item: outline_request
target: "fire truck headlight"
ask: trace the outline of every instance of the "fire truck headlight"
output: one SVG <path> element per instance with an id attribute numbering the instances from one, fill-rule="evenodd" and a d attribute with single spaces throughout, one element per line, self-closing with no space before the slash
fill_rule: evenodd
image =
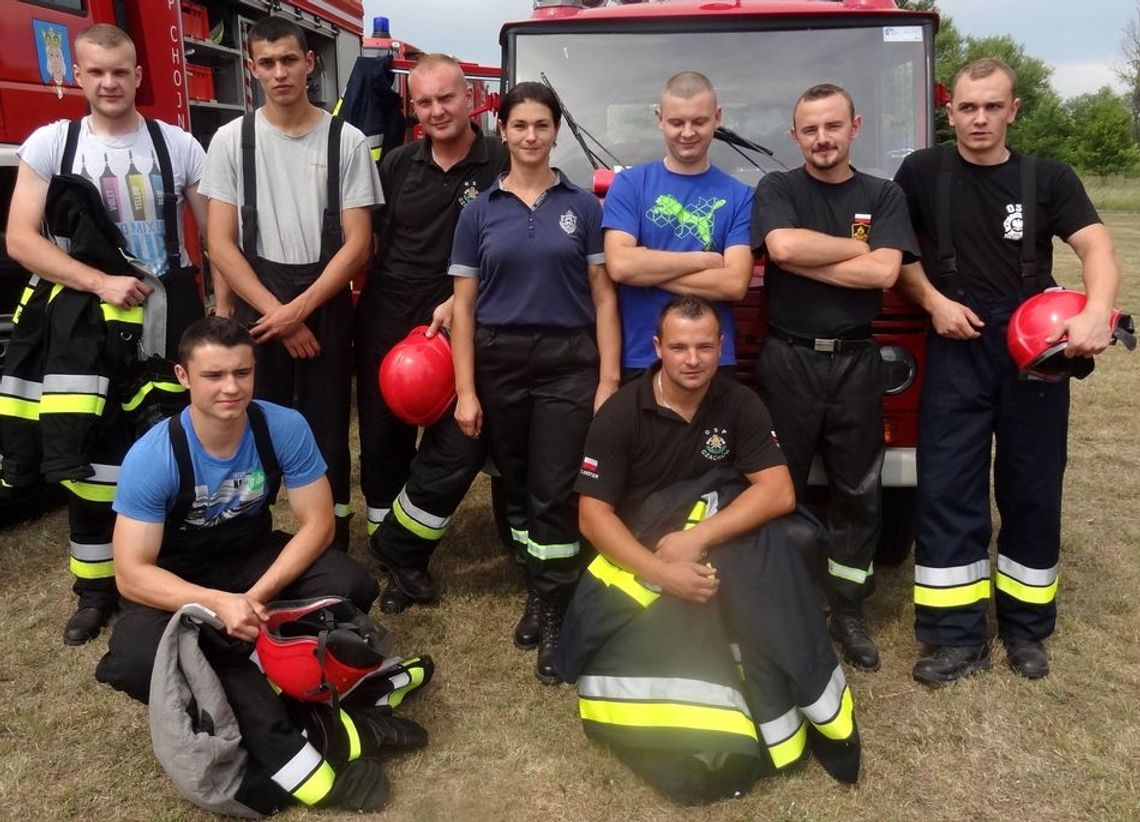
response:
<path id="1" fill-rule="evenodd" d="M 895 345 L 884 345 L 879 349 L 885 372 L 884 393 L 888 395 L 895 395 L 900 394 L 907 390 L 914 382 L 917 370 L 914 356 L 903 347 Z"/>

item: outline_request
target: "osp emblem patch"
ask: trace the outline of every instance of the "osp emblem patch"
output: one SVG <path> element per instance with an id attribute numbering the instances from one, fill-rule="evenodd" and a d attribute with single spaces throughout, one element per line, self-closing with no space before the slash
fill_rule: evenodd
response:
<path id="1" fill-rule="evenodd" d="M 559 224 L 563 231 L 568 235 L 573 235 L 577 229 L 578 221 L 576 214 L 571 211 L 567 211 L 560 217 Z"/>
<path id="2" fill-rule="evenodd" d="M 1006 240 L 1018 241 L 1022 239 L 1023 233 L 1023 217 L 1022 204 L 1006 204 L 1007 215 L 1003 223 L 1003 235 Z"/>
<path id="3" fill-rule="evenodd" d="M 728 431 L 725 429 L 715 427 L 705 431 L 706 437 L 706 441 L 700 454 L 708 460 L 719 461 L 728 455 L 730 449 L 726 438 Z"/>

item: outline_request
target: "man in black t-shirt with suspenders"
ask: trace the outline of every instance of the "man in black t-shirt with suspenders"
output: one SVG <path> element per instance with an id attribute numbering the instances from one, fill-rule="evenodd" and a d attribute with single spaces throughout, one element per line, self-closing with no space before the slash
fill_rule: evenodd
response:
<path id="1" fill-rule="evenodd" d="M 1011 669 L 1020 676 L 1036 680 L 1050 672 L 1043 642 L 1054 630 L 1060 534 L 1061 493 L 1066 454 L 1069 384 L 1021 380 L 1005 343 L 1009 315 L 1026 297 L 1052 286 L 1052 237 L 1060 237 L 1079 255 L 1088 302 L 1084 311 L 1059 325 L 1052 338 L 1068 337 L 1067 356 L 1092 356 L 1104 350 L 1111 340 L 1109 319 L 1120 279 L 1112 242 L 1074 171 L 1064 164 L 1018 154 L 1005 147 L 1005 135 L 1019 108 L 1013 70 L 994 58 L 968 64 L 955 75 L 948 112 L 958 145 L 921 150 L 906 157 L 895 178 L 906 193 L 923 261 L 902 267 L 900 288 L 930 314 L 935 333 L 929 335 L 918 444 L 918 514 L 915 555 L 916 637 L 929 648 L 912 671 L 916 680 L 938 686 L 991 667 L 986 618 L 991 590 L 989 548 L 991 529 L 989 482 L 992 443 L 995 495 L 1001 520 L 995 581 L 998 627 Z"/>
<path id="2" fill-rule="evenodd" d="M 903 195 L 894 183 L 859 172 L 850 165 L 850 148 L 862 125 L 849 93 L 827 82 L 807 89 L 794 106 L 792 133 L 806 160 L 800 169 L 766 174 L 757 187 L 751 231 L 755 250 L 766 252 L 765 283 L 768 299 L 768 332 L 757 368 L 761 395 L 770 412 L 802 502 L 813 457 L 819 453 L 829 486 L 826 584 L 831 605 L 830 633 L 842 646 L 846 661 L 862 671 L 879 669 L 879 654 L 864 621 L 862 605 L 873 589 L 873 560 L 881 527 L 881 473 L 884 456 L 881 400 L 884 381 L 879 351 L 871 335 L 871 322 L 881 311 L 883 289 L 893 286 L 904 254 L 916 251 Z"/>

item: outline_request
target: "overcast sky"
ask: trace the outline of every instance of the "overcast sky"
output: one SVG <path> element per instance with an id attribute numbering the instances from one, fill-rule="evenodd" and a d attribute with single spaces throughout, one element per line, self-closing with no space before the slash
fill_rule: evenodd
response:
<path id="1" fill-rule="evenodd" d="M 953 19 L 961 32 L 976 36 L 1010 34 L 1032 55 L 1053 66 L 1052 85 L 1063 98 L 1093 91 L 1106 84 L 1119 87 L 1112 69 L 1122 61 L 1120 46 L 1126 21 L 1137 17 L 1137 0 L 941 0 L 938 7 Z M 459 58 L 499 66 L 498 31 L 505 21 L 529 18 L 533 0 L 364 0 L 367 34 L 374 14 L 390 17 L 392 34 L 427 50 L 450 52 Z"/>

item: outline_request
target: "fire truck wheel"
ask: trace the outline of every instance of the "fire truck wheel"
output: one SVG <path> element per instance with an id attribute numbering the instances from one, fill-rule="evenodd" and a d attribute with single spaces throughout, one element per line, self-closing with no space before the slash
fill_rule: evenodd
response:
<path id="1" fill-rule="evenodd" d="M 876 565 L 892 566 L 900 564 L 905 561 L 910 552 L 914 538 L 916 503 L 916 488 L 891 487 L 883 489 L 883 505 L 882 528 L 875 558 Z"/>

